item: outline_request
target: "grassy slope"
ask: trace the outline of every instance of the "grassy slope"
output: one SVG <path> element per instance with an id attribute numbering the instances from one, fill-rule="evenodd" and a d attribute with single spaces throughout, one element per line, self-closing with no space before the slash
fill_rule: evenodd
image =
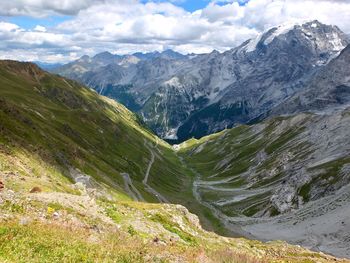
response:
<path id="1" fill-rule="evenodd" d="M 199 215 L 211 217 L 210 211 L 197 203 L 192 195 L 193 173 L 187 169 L 169 146 L 138 124 L 137 118 L 124 107 L 89 90 L 72 81 L 45 73 L 32 64 L 7 61 L 0 61 L 0 180 L 6 187 L 0 193 L 0 260 L 6 262 L 55 262 L 65 257 L 67 262 L 83 261 L 88 262 L 116 262 L 171 261 L 175 260 L 186 261 L 210 262 L 220 258 L 229 262 L 255 262 L 288 259 L 298 262 L 315 258 L 330 259 L 324 256 L 280 243 L 266 245 L 253 241 L 220 238 L 199 228 L 186 211 L 172 205 L 154 205 L 132 202 L 126 191 L 121 173 L 129 173 L 133 183 L 138 189 L 146 201 L 156 201 L 156 197 L 145 190 L 142 181 L 151 157 L 150 149 L 144 146 L 145 141 L 154 146 L 155 160 L 150 172 L 149 184 L 172 202 L 184 204 Z M 73 184 L 72 175 L 78 172 L 91 177 L 92 189 L 85 189 Z M 33 187 L 40 187 L 44 194 L 28 194 Z M 215 219 L 204 221 L 209 228 Z M 59 213 L 59 218 L 54 217 L 54 212 Z"/>
<path id="2" fill-rule="evenodd" d="M 129 173 L 133 180 L 141 182 L 143 178 L 150 156 L 149 150 L 143 146 L 145 140 L 152 144 L 156 144 L 156 137 L 147 130 L 138 124 L 136 116 L 129 112 L 126 108 L 83 87 L 72 81 L 66 80 L 60 77 L 47 74 L 32 65 L 13 62 L 2 62 L 0 69 L 0 92 L 1 148 L 16 154 L 26 154 L 32 158 L 43 161 L 63 175 L 70 175 L 70 168 L 77 168 L 84 174 L 91 176 L 98 181 L 118 189 L 121 193 L 125 193 L 122 187 L 124 183 L 121 173 Z M 172 173 L 172 182 L 176 185 L 181 184 L 182 173 L 178 172 L 176 160 L 163 158 L 161 162 L 168 168 L 158 172 L 158 177 L 167 178 L 169 173 Z M 163 152 L 168 152 L 168 145 L 161 141 L 158 146 Z M 145 200 L 154 198 L 145 193 Z"/>

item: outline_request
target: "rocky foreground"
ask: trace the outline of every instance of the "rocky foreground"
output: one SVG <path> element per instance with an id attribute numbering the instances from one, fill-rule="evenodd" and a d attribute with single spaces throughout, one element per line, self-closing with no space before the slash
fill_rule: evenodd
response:
<path id="1" fill-rule="evenodd" d="M 322 253 L 316 253 L 297 246 L 291 246 L 284 242 L 274 242 L 264 243 L 242 239 L 225 238 L 203 230 L 200 226 L 198 218 L 189 212 L 184 206 L 167 204 L 150 204 L 137 202 L 109 200 L 92 188 L 87 190 L 80 184 L 66 186 L 76 194 L 57 192 L 41 192 L 40 186 L 28 193 L 12 191 L 6 187 L 8 177 L 16 177 L 14 173 L 5 176 L 5 186 L 0 193 L 0 262 L 63 262 L 118 262 L 293 262 L 350 262 L 346 260 L 340 260 Z"/>

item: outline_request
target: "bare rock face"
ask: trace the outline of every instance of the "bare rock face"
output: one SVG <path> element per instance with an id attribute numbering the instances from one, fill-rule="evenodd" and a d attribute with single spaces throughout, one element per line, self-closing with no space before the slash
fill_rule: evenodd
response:
<path id="1" fill-rule="evenodd" d="M 287 100 L 282 104 L 278 106 L 271 111 L 271 114 L 276 115 L 285 114 L 289 114 L 306 111 L 312 111 L 325 112 L 330 111 L 335 108 L 346 107 L 350 102 L 350 45 L 341 52 L 339 56 L 332 61 L 313 76 L 306 87 Z"/>
<path id="2" fill-rule="evenodd" d="M 120 101 L 132 110 L 139 112 L 146 124 L 164 138 L 182 141 L 193 136 L 198 137 L 233 126 L 238 123 L 245 123 L 260 116 L 268 116 L 268 112 L 296 93 L 303 90 L 314 74 L 324 67 L 346 47 L 349 42 L 347 36 L 335 26 L 324 25 L 316 20 L 302 24 L 283 25 L 269 30 L 255 39 L 248 40 L 238 47 L 222 53 L 215 51 L 209 54 L 184 56 L 172 51 L 166 51 L 162 53 L 136 54 L 129 56 L 119 56 L 108 53 L 101 53 L 92 58 L 85 56 L 56 70 L 56 72 L 83 82 L 100 93 Z M 343 94 L 345 88 L 340 85 L 335 94 Z"/>
<path id="3" fill-rule="evenodd" d="M 271 202 L 273 206 L 277 209 L 279 213 L 284 213 L 290 211 L 294 204 L 293 203 L 295 197 L 297 193 L 296 189 L 292 186 L 287 185 L 280 188 L 271 198 Z"/>

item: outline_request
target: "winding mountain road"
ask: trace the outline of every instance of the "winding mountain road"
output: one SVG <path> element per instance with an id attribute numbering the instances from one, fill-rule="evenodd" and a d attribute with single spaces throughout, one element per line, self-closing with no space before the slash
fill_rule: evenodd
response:
<path id="1" fill-rule="evenodd" d="M 193 168 L 187 165 L 187 164 L 183 158 L 184 157 L 178 156 L 179 159 L 183 166 L 190 170 L 195 176 L 193 183 L 192 189 L 193 195 L 197 202 L 201 205 L 209 209 L 213 214 L 216 218 L 220 219 L 220 220 L 226 228 L 228 230 L 231 232 L 232 236 L 239 237 L 252 237 L 252 235 L 243 230 L 240 226 L 232 222 L 232 218 L 224 214 L 218 209 L 213 205 L 207 202 L 203 201 L 198 188 L 203 185 L 204 182 L 201 179 L 201 174 Z"/>
<path id="2" fill-rule="evenodd" d="M 128 173 L 124 173 L 120 174 L 123 176 L 124 181 L 125 189 L 132 198 L 137 201 L 145 201 L 141 194 L 138 190 L 133 184 L 131 179 Z"/>
<path id="3" fill-rule="evenodd" d="M 144 140 L 144 144 L 146 148 L 150 151 L 151 155 L 151 157 L 145 174 L 144 178 L 142 182 L 146 188 L 144 189 L 153 195 L 162 203 L 169 203 L 169 201 L 163 196 L 148 184 L 148 181 L 151 169 L 153 164 L 155 160 L 155 155 L 154 151 L 148 144 L 146 140 Z M 156 146 L 153 147 L 157 147 L 157 144 Z M 157 143 L 158 145 L 158 140 Z"/>

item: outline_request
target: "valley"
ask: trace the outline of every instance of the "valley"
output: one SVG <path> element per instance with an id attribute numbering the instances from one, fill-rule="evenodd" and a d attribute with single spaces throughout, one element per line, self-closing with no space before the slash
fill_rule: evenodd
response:
<path id="1" fill-rule="evenodd" d="M 19 231 L 17 235 L 23 235 L 25 228 L 16 222 L 24 222 L 46 236 L 51 234 L 46 228 L 51 225 L 61 225 L 66 222 L 77 231 L 77 239 L 82 235 L 81 226 L 98 225 L 98 232 L 94 226 L 87 232 L 96 238 L 115 242 L 106 233 L 113 232 L 115 221 L 122 232 L 148 240 L 154 235 L 158 242 L 168 243 L 164 235 L 171 233 L 185 242 L 185 246 L 195 241 L 194 251 L 202 246 L 197 241 L 205 236 L 216 239 L 217 235 L 203 230 L 193 230 L 193 223 L 178 223 L 183 207 L 168 203 L 181 204 L 197 215 L 203 228 L 227 236 L 266 240 L 282 240 L 347 258 L 347 221 L 348 197 L 346 189 L 349 184 L 348 161 L 349 148 L 347 137 L 350 115 L 348 110 L 340 110 L 329 115 L 307 114 L 273 118 L 259 124 L 238 126 L 197 140 L 193 139 L 172 147 L 140 125 L 137 117 L 123 106 L 84 87 L 75 82 L 44 72 L 33 64 L 10 61 L 1 61 L 1 139 L 0 172 L 4 189 L 0 192 L 3 220 Z M 267 245 L 254 241 L 260 250 L 255 255 L 250 248 L 244 252 L 247 262 L 272 258 L 268 251 L 277 248 L 278 244 Z M 236 242 L 247 244 L 245 239 L 229 239 L 220 237 L 216 244 L 230 252 L 225 252 L 232 256 Z M 288 253 L 277 256 L 299 262 L 298 251 L 291 258 Z M 339 210 L 330 227 L 327 217 Z M 214 243 L 205 239 L 206 244 L 214 244 L 204 255 L 216 250 Z M 165 219 L 163 209 L 170 212 L 172 219 Z M 94 205 L 87 210 L 81 210 L 80 205 L 90 207 L 89 202 Z M 0 233 L 9 233 L 5 224 Z M 197 218 L 184 209 L 186 216 Z M 55 229 L 62 235 L 64 228 Z M 163 228 L 156 224 L 151 222 L 161 222 Z M 146 203 L 163 203 L 155 206 Z M 286 245 L 282 245 L 284 250 L 290 248 Z"/>

